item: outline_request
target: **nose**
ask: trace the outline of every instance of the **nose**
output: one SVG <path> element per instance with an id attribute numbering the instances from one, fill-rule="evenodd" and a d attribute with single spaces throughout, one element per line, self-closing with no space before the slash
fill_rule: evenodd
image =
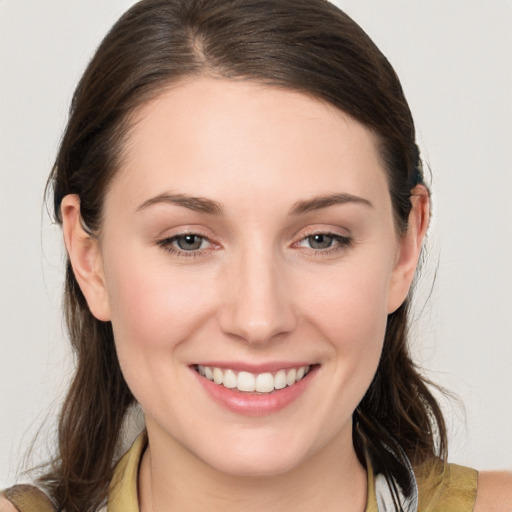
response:
<path id="1" fill-rule="evenodd" d="M 236 263 L 227 270 L 226 281 L 222 288 L 225 294 L 219 320 L 221 329 L 226 333 L 236 337 L 256 346 L 262 346 L 278 336 L 289 333 L 295 329 L 297 320 L 292 303 L 292 296 L 283 262 L 279 265 L 277 259 L 268 254 L 253 250 L 238 256 Z"/>

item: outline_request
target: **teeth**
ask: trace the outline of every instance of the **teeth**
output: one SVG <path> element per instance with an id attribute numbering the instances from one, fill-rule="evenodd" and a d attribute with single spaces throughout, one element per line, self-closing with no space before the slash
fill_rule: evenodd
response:
<path id="1" fill-rule="evenodd" d="M 217 384 L 222 384 L 224 376 L 222 370 L 221 370 L 218 368 L 214 368 L 213 371 L 213 381 Z"/>
<path id="2" fill-rule="evenodd" d="M 270 373 L 264 373 L 257 376 L 256 380 L 255 391 L 263 393 L 268 393 L 274 390 L 275 385 L 274 382 L 274 376 Z"/>
<path id="3" fill-rule="evenodd" d="M 223 385 L 226 387 L 231 389 L 236 387 L 237 385 L 237 375 L 231 370 L 227 370 L 224 372 Z"/>
<path id="4" fill-rule="evenodd" d="M 236 372 L 230 369 L 225 370 L 217 367 L 211 367 L 199 365 L 195 367 L 198 373 L 216 384 L 225 386 L 226 388 L 233 389 L 235 388 L 243 392 L 248 392 L 269 393 L 275 390 L 283 389 L 287 386 L 291 386 L 305 377 L 310 370 L 310 366 L 304 366 L 286 370 L 282 369 L 274 373 L 267 372 L 259 374 L 254 374 L 244 371 Z"/>
<path id="5" fill-rule="evenodd" d="M 293 369 L 286 373 L 286 384 L 289 386 L 294 385 L 292 384 L 296 382 L 296 371 L 297 370 Z"/>
<path id="6" fill-rule="evenodd" d="M 274 383 L 275 389 L 281 389 L 285 388 L 287 384 L 286 381 L 286 374 L 285 370 L 279 370 L 276 374 L 274 378 Z"/>
<path id="7" fill-rule="evenodd" d="M 251 392 L 255 391 L 255 387 L 256 379 L 254 375 L 250 373 L 242 371 L 238 374 L 237 383 L 237 387 L 240 391 Z"/>

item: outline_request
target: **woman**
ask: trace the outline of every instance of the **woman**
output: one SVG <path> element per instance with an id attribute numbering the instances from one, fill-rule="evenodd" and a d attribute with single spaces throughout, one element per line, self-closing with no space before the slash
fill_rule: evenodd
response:
<path id="1" fill-rule="evenodd" d="M 68 252 L 66 311 L 71 338 L 78 355 L 78 369 L 61 414 L 58 457 L 40 483 L 58 508 L 66 510 L 98 510 L 108 502 L 108 510 L 350 510 L 490 510 L 487 500 L 506 511 L 510 482 L 506 475 L 480 475 L 469 469 L 446 465 L 446 434 L 441 411 L 407 353 L 406 326 L 409 295 L 429 217 L 429 194 L 423 178 L 412 118 L 394 71 L 363 31 L 331 4 L 318 0 L 253 2 L 145 0 L 132 8 L 107 35 L 77 88 L 69 122 L 50 181 L 56 219 L 61 222 Z M 137 402 L 145 413 L 146 429 L 127 454 L 115 465 L 128 408 Z M 5 494 L 15 505 L 38 491 L 15 488 Z"/>

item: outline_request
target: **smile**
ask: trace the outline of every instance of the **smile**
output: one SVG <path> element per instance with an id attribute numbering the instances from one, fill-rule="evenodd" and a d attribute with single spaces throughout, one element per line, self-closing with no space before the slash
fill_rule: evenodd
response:
<path id="1" fill-rule="evenodd" d="M 309 372 L 311 368 L 310 365 L 287 369 L 282 369 L 275 372 L 267 372 L 255 374 L 245 371 L 238 371 L 216 367 L 196 365 L 195 370 L 202 376 L 218 385 L 226 388 L 243 392 L 270 393 L 292 386 L 303 379 Z"/>
<path id="2" fill-rule="evenodd" d="M 290 406 L 311 388 L 313 382 L 320 369 L 321 364 L 312 364 L 296 363 L 298 366 L 276 363 L 270 363 L 259 368 L 240 363 L 228 364 L 212 364 L 199 364 L 191 365 L 190 369 L 207 396 L 211 398 L 222 407 L 234 413 L 249 416 L 263 416 L 276 413 Z"/>

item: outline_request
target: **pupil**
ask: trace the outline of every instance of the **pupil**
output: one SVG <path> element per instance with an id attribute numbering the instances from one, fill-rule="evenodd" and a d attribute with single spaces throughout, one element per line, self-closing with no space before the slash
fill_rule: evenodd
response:
<path id="1" fill-rule="evenodd" d="M 333 237 L 328 235 L 322 234 L 318 234 L 310 237 L 309 238 L 309 242 L 311 247 L 317 249 L 325 249 L 330 247 L 331 246 Z"/>
<path id="2" fill-rule="evenodd" d="M 177 239 L 178 247 L 179 245 L 180 249 L 187 250 L 192 250 L 199 249 L 201 246 L 202 240 L 199 236 L 195 235 L 185 235 Z"/>

